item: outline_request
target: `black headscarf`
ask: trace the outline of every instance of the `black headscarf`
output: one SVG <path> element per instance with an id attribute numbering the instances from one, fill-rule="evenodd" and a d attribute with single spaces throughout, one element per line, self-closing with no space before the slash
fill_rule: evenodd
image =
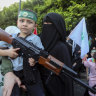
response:
<path id="1" fill-rule="evenodd" d="M 43 45 L 45 49 L 45 50 L 49 52 L 55 45 L 57 42 L 57 41 L 61 41 L 65 42 L 66 40 L 66 32 L 65 23 L 61 15 L 60 15 L 56 13 L 50 13 L 48 14 L 44 17 L 43 22 L 50 22 L 53 24 L 43 24 L 43 27 L 42 32 L 40 38 L 41 36 L 41 40 Z"/>

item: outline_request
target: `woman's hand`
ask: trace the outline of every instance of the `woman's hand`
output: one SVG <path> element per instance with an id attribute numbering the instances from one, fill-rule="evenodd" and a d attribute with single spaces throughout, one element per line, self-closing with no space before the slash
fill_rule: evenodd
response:
<path id="1" fill-rule="evenodd" d="M 9 72 L 5 74 L 4 79 L 4 83 L 3 96 L 11 96 L 12 90 L 14 86 L 14 84 L 16 84 L 17 83 L 20 88 L 21 83 L 20 79 L 12 72 Z"/>

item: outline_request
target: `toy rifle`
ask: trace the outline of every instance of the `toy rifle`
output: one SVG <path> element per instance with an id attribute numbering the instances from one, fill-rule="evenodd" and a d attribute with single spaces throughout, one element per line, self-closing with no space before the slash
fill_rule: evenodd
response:
<path id="1" fill-rule="evenodd" d="M 19 52 L 21 56 L 25 56 L 26 55 L 27 57 L 31 57 L 35 59 L 35 61 L 39 61 L 37 62 L 42 65 L 46 68 L 52 71 L 58 75 L 63 74 L 68 76 L 81 85 L 86 88 L 88 88 L 91 92 L 96 93 L 96 90 L 85 83 L 78 78 L 77 77 L 77 73 L 73 70 L 65 65 L 65 64 L 54 57 L 52 55 L 48 54 L 48 52 L 39 48 L 32 43 L 28 41 L 21 37 L 12 38 L 10 35 L 0 28 L 0 40 L 3 41 L 4 41 L 10 44 L 15 48 L 20 48 L 20 52 Z"/>

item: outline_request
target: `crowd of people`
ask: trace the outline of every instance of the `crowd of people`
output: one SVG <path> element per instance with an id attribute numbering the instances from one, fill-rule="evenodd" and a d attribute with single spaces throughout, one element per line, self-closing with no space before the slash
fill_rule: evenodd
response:
<path id="1" fill-rule="evenodd" d="M 65 74 L 61 74 L 57 75 L 52 71 L 48 69 L 41 65 L 37 62 L 31 56 L 30 58 L 26 55 L 25 57 L 16 52 L 21 50 L 19 49 L 21 48 L 13 48 L 13 46 L 5 42 L 2 42 L 0 46 L 3 46 L 9 48 L 7 49 L 0 49 L 0 56 L 2 56 L 1 71 L 2 75 L 4 75 L 4 85 L 3 96 L 49 96 L 74 96 L 73 80 Z M 65 22 L 61 15 L 60 15 L 56 13 L 48 13 L 43 19 L 42 31 L 39 36 L 35 35 L 32 33 L 33 31 L 37 26 L 36 21 L 37 23 L 37 17 L 36 13 L 30 10 L 21 10 L 19 13 L 17 21 L 17 26 L 20 30 L 20 32 L 15 34 L 11 34 L 13 38 L 17 37 L 21 37 L 32 43 L 43 50 L 47 51 L 48 53 L 49 54 L 53 56 L 57 59 L 64 63 L 67 66 L 78 72 L 80 72 L 80 69 L 83 64 L 88 67 L 90 66 L 89 71 L 87 72 L 91 73 L 89 74 L 88 73 L 89 79 L 89 86 L 93 87 L 95 86 L 95 82 L 93 85 L 93 81 L 91 83 L 91 79 L 94 80 L 91 78 L 90 74 L 92 75 L 93 76 L 96 74 L 95 69 L 96 56 L 95 47 L 93 44 L 90 52 L 94 52 L 92 51 L 95 50 L 93 55 L 92 56 L 91 61 L 92 63 L 85 58 L 83 59 L 83 63 L 80 57 L 80 49 L 78 45 L 77 46 L 73 55 L 72 57 L 71 47 L 66 41 L 66 27 Z M 92 67 L 91 69 L 91 64 L 95 66 L 92 66 L 94 67 L 94 72 L 93 71 Z M 94 95 L 89 95 L 92 96 L 96 96 Z M 89 94 L 93 94 L 91 93 L 89 92 Z"/>

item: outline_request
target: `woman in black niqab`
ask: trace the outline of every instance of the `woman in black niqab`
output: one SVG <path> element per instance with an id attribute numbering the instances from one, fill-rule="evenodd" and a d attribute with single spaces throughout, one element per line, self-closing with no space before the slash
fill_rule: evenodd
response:
<path id="1" fill-rule="evenodd" d="M 66 32 L 65 23 L 63 19 L 59 14 L 55 13 L 50 13 L 48 14 L 44 17 L 43 22 L 50 22 L 53 24 L 43 24 L 43 29 L 41 35 L 41 40 L 45 48 L 45 50 L 49 51 L 59 39 L 64 42 L 66 41 Z"/>
<path id="2" fill-rule="evenodd" d="M 48 53 L 50 54 L 59 60 L 63 62 L 69 67 L 71 67 L 71 61 L 68 50 L 65 43 L 66 41 L 66 32 L 65 23 L 61 15 L 60 15 L 56 13 L 50 13 L 46 15 L 43 20 L 43 27 L 42 32 L 40 36 L 42 43 L 46 51 L 50 52 Z M 68 77 L 63 74 L 62 74 L 59 76 L 56 75 L 49 70 L 42 67 L 41 70 L 41 75 L 43 83 L 44 83 L 47 94 L 47 96 L 73 96 L 72 90 L 73 88 L 72 84 L 72 80 Z"/>

